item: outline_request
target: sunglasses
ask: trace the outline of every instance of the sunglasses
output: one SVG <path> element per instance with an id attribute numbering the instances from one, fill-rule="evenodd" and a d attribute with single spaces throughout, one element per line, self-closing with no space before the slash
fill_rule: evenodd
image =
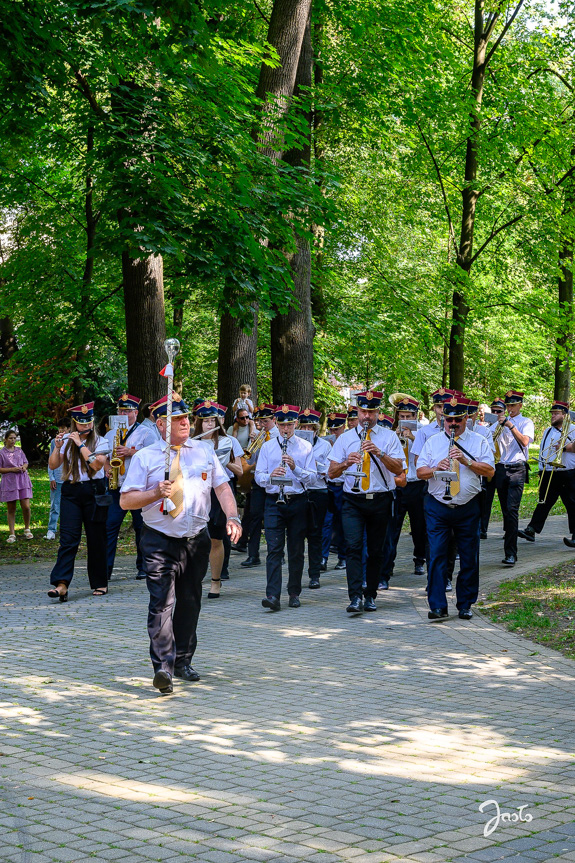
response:
<path id="1" fill-rule="evenodd" d="M 464 419 L 464 417 L 445 417 L 443 422 L 450 423 L 458 423 Z"/>

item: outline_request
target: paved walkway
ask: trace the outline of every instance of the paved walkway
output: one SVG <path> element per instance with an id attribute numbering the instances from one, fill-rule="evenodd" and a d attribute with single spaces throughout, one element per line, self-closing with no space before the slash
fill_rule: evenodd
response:
<path id="1" fill-rule="evenodd" d="M 575 861 L 575 663 L 502 630 L 477 615 L 472 622 L 428 623 L 421 579 L 411 575 L 408 538 L 404 536 L 394 587 L 380 599 L 378 613 L 350 620 L 345 614 L 346 592 L 342 573 L 327 572 L 321 591 L 304 591 L 302 608 L 273 615 L 260 608 L 264 570 L 240 571 L 238 554 L 221 599 L 204 603 L 195 665 L 202 675 L 201 684 L 176 683 L 173 697 L 160 697 L 151 687 L 151 668 L 147 657 L 145 584 L 131 579 L 132 561 L 123 559 L 109 598 L 92 599 L 80 570 L 67 606 L 46 599 L 47 564 L 0 567 L 2 646 L 0 709 L 0 860 L 33 863 L 51 861 L 274 861 L 381 863 L 385 861 L 492 861 L 502 859 Z M 575 556 L 560 543 L 565 520 L 558 516 L 535 545 L 520 547 L 521 564 L 526 570 Z M 482 544 L 484 583 L 501 578 L 502 543 L 496 524 L 492 536 Z M 497 799 L 502 811 L 532 816 L 532 820 L 501 825 L 485 838 L 484 824 L 495 815 L 493 803 L 481 814 L 479 803 Z"/>

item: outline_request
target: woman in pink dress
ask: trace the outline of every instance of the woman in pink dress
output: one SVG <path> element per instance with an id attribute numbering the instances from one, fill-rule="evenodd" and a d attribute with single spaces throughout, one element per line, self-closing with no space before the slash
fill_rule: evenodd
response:
<path id="1" fill-rule="evenodd" d="M 15 529 L 16 503 L 19 499 L 21 506 L 25 528 L 24 535 L 27 539 L 32 539 L 33 535 L 30 530 L 32 487 L 30 478 L 27 470 L 28 464 L 27 459 L 22 450 L 16 447 L 17 433 L 9 430 L 4 436 L 4 446 L 0 452 L 0 501 L 7 502 L 7 517 L 9 529 L 8 543 L 16 542 Z"/>

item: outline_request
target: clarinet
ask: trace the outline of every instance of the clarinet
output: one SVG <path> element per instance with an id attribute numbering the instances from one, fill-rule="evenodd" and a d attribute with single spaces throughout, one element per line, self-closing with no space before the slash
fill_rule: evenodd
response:
<path id="1" fill-rule="evenodd" d="M 284 489 L 284 484 L 280 483 L 279 486 L 279 492 L 277 502 L 278 505 L 285 505 L 287 502 L 285 498 Z M 283 464 L 283 456 L 287 453 L 288 437 L 287 431 L 285 432 L 283 438 L 281 446 L 282 466 Z"/>
<path id="2" fill-rule="evenodd" d="M 354 483 L 351 489 L 351 492 L 356 493 L 360 493 L 360 485 L 362 478 L 366 475 L 361 471 L 361 466 L 362 465 L 358 464 L 358 468 L 354 479 Z M 367 433 L 369 429 L 369 421 L 366 420 L 363 424 L 362 431 L 360 438 L 360 447 L 359 452 L 362 453 L 361 446 L 367 437 Z"/>
<path id="3" fill-rule="evenodd" d="M 451 488 L 451 479 L 446 480 L 445 491 L 443 498 L 444 501 L 452 501 Z M 454 444 L 455 430 L 452 428 L 450 436 L 449 447 L 449 452 Z M 452 471 L 453 469 L 453 459 L 449 457 L 449 470 Z"/>

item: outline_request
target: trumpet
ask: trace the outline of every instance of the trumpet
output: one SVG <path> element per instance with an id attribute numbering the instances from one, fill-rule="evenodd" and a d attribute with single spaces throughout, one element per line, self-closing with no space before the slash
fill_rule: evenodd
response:
<path id="1" fill-rule="evenodd" d="M 110 466 L 111 470 L 109 482 L 109 488 L 112 490 L 117 490 L 119 483 L 119 475 L 125 473 L 125 468 L 124 459 L 117 455 L 117 447 L 124 445 L 125 439 L 121 429 L 118 428 L 115 435 L 112 456 L 110 459 Z"/>
<path id="2" fill-rule="evenodd" d="M 507 421 L 510 417 L 507 415 L 505 415 L 503 422 L 498 422 L 498 426 L 492 434 L 492 437 L 495 448 L 495 461 L 496 465 L 500 460 L 501 454 L 499 443 L 499 439 Z"/>
<path id="3" fill-rule="evenodd" d="M 254 440 L 250 441 L 250 442 L 244 450 L 244 456 L 249 459 L 253 456 L 255 452 L 259 450 L 265 440 L 266 434 L 266 430 L 262 429 Z"/>
<path id="4" fill-rule="evenodd" d="M 344 471 L 344 476 L 352 476 L 354 479 L 353 487 L 349 490 L 353 493 L 360 493 L 360 484 L 362 479 L 367 477 L 367 474 L 361 470 L 360 462 L 355 470 Z M 360 445 L 359 452 L 363 453 L 361 448 L 363 443 L 367 438 L 367 433 L 369 429 L 369 420 L 365 420 L 362 425 L 362 431 L 360 437 Z"/>

